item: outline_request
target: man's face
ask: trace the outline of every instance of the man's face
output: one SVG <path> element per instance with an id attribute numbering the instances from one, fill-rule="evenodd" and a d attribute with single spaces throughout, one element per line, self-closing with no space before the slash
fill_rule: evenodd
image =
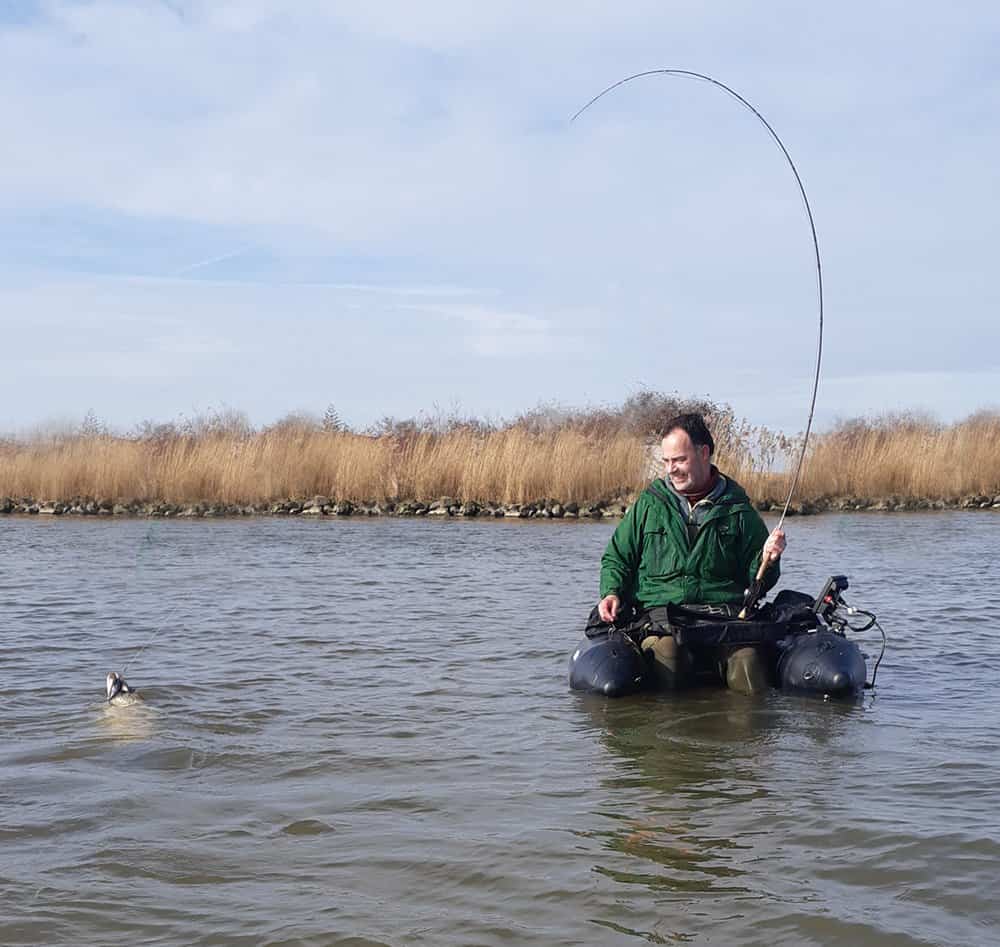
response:
<path id="1" fill-rule="evenodd" d="M 664 437 L 662 447 L 665 472 L 676 491 L 684 493 L 695 493 L 705 488 L 711 479 L 711 465 L 708 445 L 695 446 L 686 432 L 676 428 Z"/>

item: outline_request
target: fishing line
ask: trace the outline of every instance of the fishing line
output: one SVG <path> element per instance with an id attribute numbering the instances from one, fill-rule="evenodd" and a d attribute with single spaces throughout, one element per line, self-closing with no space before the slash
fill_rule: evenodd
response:
<path id="1" fill-rule="evenodd" d="M 135 651 L 122 668 L 121 675 L 123 677 L 132 663 L 142 654 L 163 628 L 177 607 L 176 601 L 170 608 L 159 624 L 152 632 L 147 635 L 144 643 Z M 137 582 L 142 563 L 141 558 L 142 554 L 153 545 L 153 537 L 155 524 L 151 523 L 136 553 L 135 568 L 135 573 L 133 577 L 133 585 Z"/>
<path id="2" fill-rule="evenodd" d="M 657 75 L 686 78 L 709 83 L 724 92 L 750 111 L 762 124 L 780 149 L 794 176 L 808 220 L 815 257 L 818 299 L 819 327 L 815 370 L 808 418 L 793 479 L 776 528 L 780 529 L 784 521 L 800 478 L 813 421 L 822 360 L 824 308 L 821 258 L 813 215 L 801 177 L 787 149 L 773 127 L 753 105 L 728 85 L 708 75 L 684 69 L 656 69 L 645 71 L 626 77 L 610 85 L 589 101 L 572 116 L 571 123 L 607 94 L 628 83 L 645 77 Z"/>

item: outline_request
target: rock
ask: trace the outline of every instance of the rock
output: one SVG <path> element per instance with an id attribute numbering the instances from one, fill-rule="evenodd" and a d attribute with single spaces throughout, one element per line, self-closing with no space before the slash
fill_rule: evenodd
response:
<path id="1" fill-rule="evenodd" d="M 321 506 L 317 506 L 311 503 L 303 509 L 302 514 L 308 516 L 323 516 L 323 510 Z"/>
<path id="2" fill-rule="evenodd" d="M 570 519 L 578 519 L 578 512 L 566 510 L 563 515 L 563 518 Z"/>
<path id="3" fill-rule="evenodd" d="M 580 512 L 580 508 L 578 504 L 572 501 L 565 504 L 564 505 L 565 512 L 568 514 L 577 514 Z"/>
<path id="4" fill-rule="evenodd" d="M 350 516 L 354 511 L 354 506 L 350 501 L 345 500 L 335 503 L 332 509 L 334 514 L 340 516 Z"/>
<path id="5" fill-rule="evenodd" d="M 450 515 L 449 509 L 446 507 L 436 502 L 431 504 L 431 505 L 427 511 L 427 516 L 438 517 L 445 517 Z"/>
<path id="6" fill-rule="evenodd" d="M 563 506 L 558 503 L 554 503 L 550 510 L 551 516 L 554 518 L 562 518 L 566 512 Z"/>
<path id="7" fill-rule="evenodd" d="M 39 504 L 38 512 L 39 514 L 48 515 L 56 515 L 57 511 L 53 504 L 45 503 Z"/>
<path id="8" fill-rule="evenodd" d="M 116 516 L 128 515 L 130 511 L 124 504 L 117 503 L 112 506 L 112 514 Z"/>

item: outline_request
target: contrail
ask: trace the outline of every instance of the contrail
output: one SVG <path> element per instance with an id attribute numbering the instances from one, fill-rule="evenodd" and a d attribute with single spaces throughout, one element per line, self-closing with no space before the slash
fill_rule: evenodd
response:
<path id="1" fill-rule="evenodd" d="M 174 275 L 179 275 L 237 257 L 249 251 L 252 247 L 244 247 L 239 249 L 203 260 L 183 267 L 175 271 Z"/>

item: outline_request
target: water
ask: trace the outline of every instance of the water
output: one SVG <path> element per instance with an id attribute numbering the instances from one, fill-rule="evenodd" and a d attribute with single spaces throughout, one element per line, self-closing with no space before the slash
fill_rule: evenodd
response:
<path id="1" fill-rule="evenodd" d="M 813 592 L 835 571 L 852 576 L 848 600 L 877 612 L 891 637 L 875 695 L 849 706 L 776 694 L 755 700 L 721 691 L 607 701 L 568 692 L 565 663 L 596 594 L 597 563 L 613 524 L 396 520 L 83 521 L 9 518 L 0 521 L 0 683 L 0 943 L 286 944 L 985 944 L 997 941 L 1000 868 L 999 639 L 990 616 L 1000 573 L 994 554 L 1000 521 L 994 513 L 830 516 L 790 521 L 783 585 Z M 126 676 L 147 698 L 142 706 L 117 710 L 102 703 L 104 674 L 123 665 L 161 624 Z"/>

